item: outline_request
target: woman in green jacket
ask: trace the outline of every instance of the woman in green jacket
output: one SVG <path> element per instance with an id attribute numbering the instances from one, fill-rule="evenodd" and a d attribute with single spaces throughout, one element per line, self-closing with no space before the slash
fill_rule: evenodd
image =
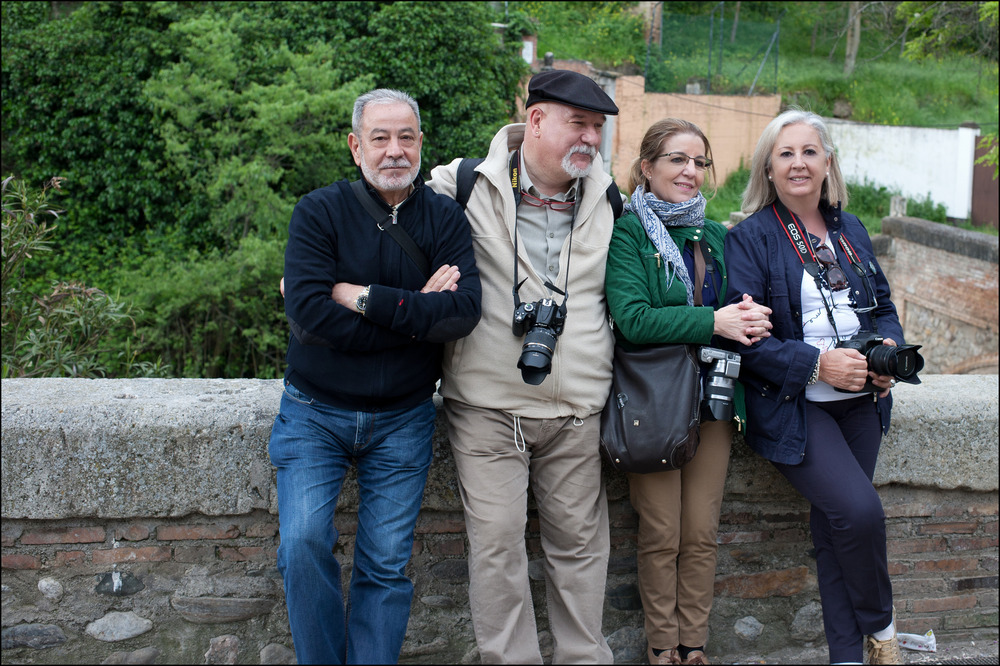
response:
<path id="1" fill-rule="evenodd" d="M 606 292 L 618 344 L 633 349 L 647 344 L 680 343 L 711 345 L 721 337 L 748 345 L 768 335 L 770 309 L 755 303 L 747 295 L 742 302 L 722 307 L 726 290 L 726 271 L 723 257 L 725 226 L 704 218 L 705 199 L 700 190 L 710 169 L 713 176 L 710 144 L 702 131 L 691 122 L 669 118 L 654 123 L 646 132 L 629 177 L 630 200 L 623 215 L 616 221 L 611 241 L 606 276 Z M 638 546 L 638 573 L 650 664 L 708 664 L 705 651 L 716 564 L 716 536 L 733 431 L 732 422 L 704 421 L 700 427 L 700 442 L 697 456 L 680 470 L 629 475 L 631 503 L 639 515 Z M 693 285 L 695 251 L 706 258 L 704 283 Z M 738 387 L 735 421 L 743 419 L 742 389 Z M 695 305 L 695 288 L 701 292 L 702 305 Z M 670 377 L 664 377 L 664 390 L 670 390 Z"/>

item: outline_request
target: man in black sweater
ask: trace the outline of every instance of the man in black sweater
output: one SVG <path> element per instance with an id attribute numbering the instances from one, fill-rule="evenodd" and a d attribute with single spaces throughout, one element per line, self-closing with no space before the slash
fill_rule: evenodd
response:
<path id="1" fill-rule="evenodd" d="M 417 104 L 408 94 L 380 88 L 357 98 L 348 144 L 364 178 L 353 184 L 344 180 L 307 194 L 293 210 L 285 259 L 285 308 L 290 327 L 285 390 L 269 443 L 270 459 L 277 469 L 280 535 L 278 566 L 283 576 L 292 635 L 298 663 L 396 663 L 405 634 L 414 587 L 404 571 L 410 556 L 415 525 L 432 456 L 432 441 L 436 412 L 432 398 L 439 375 L 443 344 L 471 333 L 480 318 L 481 288 L 465 213 L 452 199 L 431 192 L 419 176 L 422 135 Z M 351 464 L 356 464 L 360 497 L 348 613 L 344 610 L 340 567 L 332 552 L 339 537 L 332 520 L 344 477 Z"/>

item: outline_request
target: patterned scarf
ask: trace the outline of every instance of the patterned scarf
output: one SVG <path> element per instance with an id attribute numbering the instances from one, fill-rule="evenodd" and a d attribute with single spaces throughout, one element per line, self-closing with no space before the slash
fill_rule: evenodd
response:
<path id="1" fill-rule="evenodd" d="M 668 231 L 668 227 L 704 227 L 704 216 L 706 201 L 700 192 L 694 197 L 685 202 L 673 203 L 660 200 L 653 194 L 645 191 L 643 185 L 637 186 L 625 208 L 637 216 L 663 260 L 668 290 L 671 286 L 674 276 L 678 277 L 686 287 L 687 295 L 687 305 L 693 306 L 693 285 L 680 251 Z"/>

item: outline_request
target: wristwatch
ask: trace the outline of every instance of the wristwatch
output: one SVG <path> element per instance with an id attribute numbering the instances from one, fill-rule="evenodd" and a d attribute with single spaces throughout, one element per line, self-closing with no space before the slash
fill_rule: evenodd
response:
<path id="1" fill-rule="evenodd" d="M 365 315 L 366 309 L 368 304 L 368 300 L 370 289 L 370 285 L 365 287 L 361 293 L 360 293 L 356 300 L 355 305 L 360 314 Z"/>

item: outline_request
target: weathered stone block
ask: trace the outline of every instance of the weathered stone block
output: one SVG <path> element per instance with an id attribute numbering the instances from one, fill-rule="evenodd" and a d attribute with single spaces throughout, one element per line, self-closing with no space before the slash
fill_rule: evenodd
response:
<path id="1" fill-rule="evenodd" d="M 187 620 L 194 623 L 207 624 L 233 622 L 246 620 L 269 612 L 276 603 L 271 599 L 262 599 L 206 597 L 191 597 L 173 596 L 170 601 L 171 606 Z"/>
<path id="2" fill-rule="evenodd" d="M 37 649 L 52 647 L 64 643 L 67 639 L 61 628 L 55 625 L 30 623 L 3 628 L 1 642 L 3 650 L 25 647 Z"/>
<path id="3" fill-rule="evenodd" d="M 120 612 L 114 611 L 108 613 L 103 617 L 87 625 L 85 630 L 87 634 L 98 640 L 106 642 L 116 642 L 126 640 L 143 634 L 151 630 L 154 622 L 146 618 L 141 617 L 131 611 L 127 612 Z"/>

